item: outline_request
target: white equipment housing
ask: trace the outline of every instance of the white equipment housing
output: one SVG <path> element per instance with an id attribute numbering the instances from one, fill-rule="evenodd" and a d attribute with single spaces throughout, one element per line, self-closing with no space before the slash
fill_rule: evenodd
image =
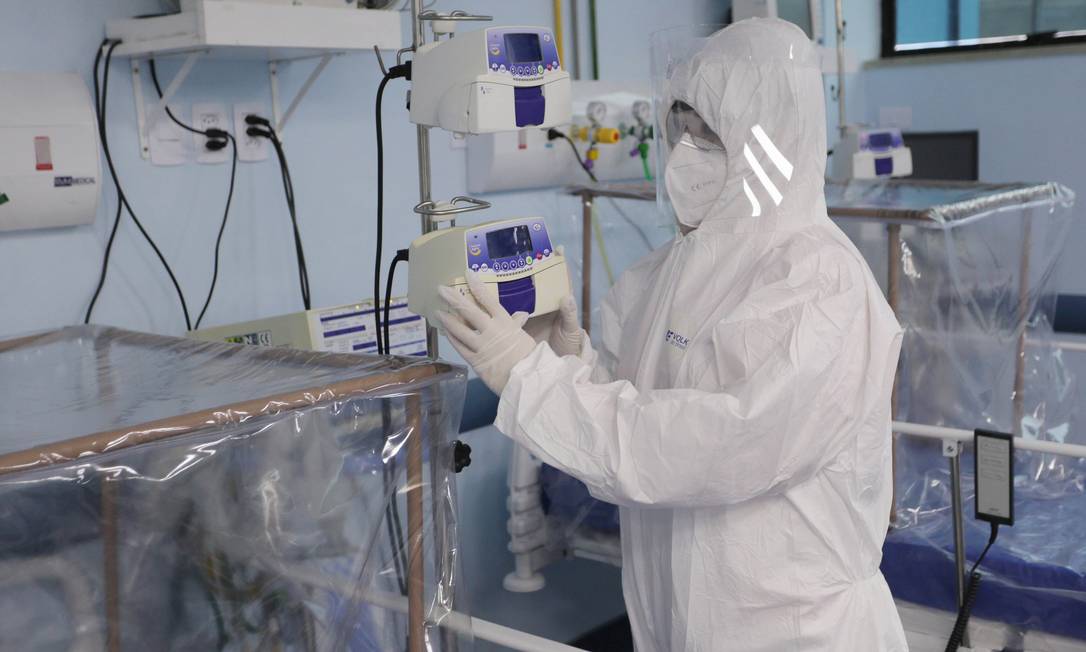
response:
<path id="1" fill-rule="evenodd" d="M 552 31 L 541 27 L 492 27 L 459 35 L 455 37 L 422 46 L 413 58 L 410 118 L 413 123 L 460 133 L 480 134 L 534 127 L 546 128 L 570 122 L 570 74 L 562 69 Z"/>
<path id="2" fill-rule="evenodd" d="M 0 72 L 0 167 L 0 231 L 70 226 L 92 223 L 96 215 L 100 192 L 100 166 L 96 120 L 90 95 L 81 77 L 73 73 L 22 73 Z"/>
<path id="3" fill-rule="evenodd" d="M 469 192 L 478 193 L 535 188 L 550 188 L 590 181 L 568 144 L 560 140 L 549 141 L 546 132 L 538 130 L 521 131 L 470 136 L 466 139 L 467 185 Z M 652 94 L 647 84 L 577 80 L 572 82 L 571 123 L 557 126 L 559 130 L 569 134 L 579 128 L 590 126 L 588 105 L 602 105 L 606 111 L 599 126 L 618 128 L 624 133 L 619 143 L 605 143 L 598 146 L 598 158 L 594 163 L 593 172 L 600 181 L 644 179 L 644 172 L 640 157 L 635 153 L 640 139 L 630 131 L 639 132 L 642 124 L 652 125 L 652 114 L 639 123 L 633 109 L 639 102 L 651 106 Z M 655 174 L 656 155 L 650 154 L 648 161 L 650 173 Z M 577 142 L 581 157 L 585 155 L 589 143 L 582 141 Z M 654 144 L 650 135 L 646 142 L 651 148 Z"/>
<path id="4" fill-rule="evenodd" d="M 408 309 L 435 324 L 435 310 L 448 308 L 437 292 L 439 286 L 451 286 L 465 294 L 469 293 L 465 274 L 469 269 L 479 273 L 488 290 L 510 313 L 527 312 L 533 317 L 558 310 L 561 300 L 571 292 L 565 258 L 555 251 L 542 217 L 500 220 L 469 227 L 455 227 L 433 231 L 416 239 L 410 246 Z"/>
<path id="5" fill-rule="evenodd" d="M 911 176 L 912 172 L 911 150 L 905 146 L 900 129 L 894 128 L 865 128 L 850 126 L 841 140 L 834 148 L 832 174 L 833 179 L 868 179 Z"/>
<path id="6" fill-rule="evenodd" d="M 373 300 L 320 309 L 316 309 L 222 326 L 191 331 L 187 336 L 201 341 L 222 342 L 281 347 L 305 350 L 344 353 L 376 353 L 376 342 Z M 389 335 L 391 355 L 426 355 L 426 340 L 425 325 L 420 317 L 409 312 L 404 298 L 391 299 Z"/>

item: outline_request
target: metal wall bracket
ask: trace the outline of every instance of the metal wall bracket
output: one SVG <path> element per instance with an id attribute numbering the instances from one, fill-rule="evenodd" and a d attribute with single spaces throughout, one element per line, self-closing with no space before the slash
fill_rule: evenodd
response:
<path id="1" fill-rule="evenodd" d="M 962 448 L 962 444 L 960 440 L 956 439 L 942 439 L 942 452 L 944 457 L 950 458 L 954 458 L 960 455 Z"/>
<path id="2" fill-rule="evenodd" d="M 133 57 L 130 61 L 132 77 L 132 85 L 136 111 L 138 133 L 141 156 L 145 159 L 150 157 L 149 141 L 150 133 L 158 121 L 164 117 L 166 106 L 180 88 L 191 72 L 195 64 L 203 52 L 199 51 L 188 53 L 180 69 L 170 82 L 150 114 L 146 114 L 141 76 L 141 60 Z"/>
<path id="3" fill-rule="evenodd" d="M 290 102 L 285 111 L 282 111 L 278 75 L 279 61 L 270 61 L 268 65 L 274 123 L 276 132 L 282 141 L 282 133 L 287 123 L 293 115 L 308 92 L 335 55 L 331 54 L 326 54 L 321 56 L 317 66 L 310 73 L 301 87 Z"/>

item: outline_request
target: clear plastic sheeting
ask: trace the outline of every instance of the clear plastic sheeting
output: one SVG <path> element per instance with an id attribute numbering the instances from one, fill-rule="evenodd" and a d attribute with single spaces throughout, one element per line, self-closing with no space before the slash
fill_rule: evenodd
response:
<path id="1" fill-rule="evenodd" d="M 466 377 L 462 369 L 439 362 L 314 353 L 192 341 L 97 327 L 75 327 L 0 343 L 0 650 L 465 650 L 471 647 L 458 564 L 452 436 L 460 419 Z"/>
<path id="2" fill-rule="evenodd" d="M 600 302 L 621 273 L 650 252 L 673 238 L 677 230 L 676 223 L 659 223 L 655 199 L 656 187 L 653 181 L 636 181 L 573 185 L 568 187 L 558 200 L 555 212 L 563 217 L 548 222 L 553 238 L 564 245 L 567 262 L 571 267 L 573 291 L 581 307 L 585 288 L 589 290 L 591 310 L 591 333 L 600 333 L 599 308 Z M 592 237 L 589 258 L 590 275 L 586 276 L 584 263 L 585 225 Z"/>
<path id="3" fill-rule="evenodd" d="M 1077 382 L 1067 367 L 1066 353 L 1054 345 L 1050 326 L 1055 296 L 1051 278 L 1072 218 L 1073 193 L 1057 184 L 976 184 L 895 180 L 826 185 L 830 212 L 860 246 L 875 270 L 881 270 L 893 305 L 905 330 L 896 394 L 897 420 L 969 429 L 985 428 L 1011 432 L 1026 438 L 1085 444 L 1086 429 L 1075 421 Z M 980 569 L 984 574 L 973 615 L 1009 626 L 1007 644 L 1015 649 L 1015 637 L 1031 636 L 1028 649 L 1047 650 L 1046 634 L 1086 640 L 1086 555 L 1081 554 L 1086 512 L 1086 462 L 1072 458 L 1019 452 L 1016 461 L 1016 524 L 1004 529 Z M 938 443 L 901 437 L 896 446 L 896 524 L 886 543 L 882 568 L 896 598 L 948 610 L 957 609 L 949 467 Z M 988 525 L 974 521 L 972 458 L 967 451 L 961 461 L 967 559 L 976 560 L 988 537 Z"/>

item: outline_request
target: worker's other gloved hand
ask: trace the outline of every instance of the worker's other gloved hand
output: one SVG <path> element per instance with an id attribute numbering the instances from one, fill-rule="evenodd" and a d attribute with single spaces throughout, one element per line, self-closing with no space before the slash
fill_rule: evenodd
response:
<path id="1" fill-rule="evenodd" d="M 511 316 L 500 303 L 498 298 L 487 293 L 483 284 L 475 273 L 469 271 L 467 275 L 469 288 L 474 299 L 448 287 L 439 287 L 439 294 L 454 312 L 438 311 L 437 316 L 453 346 L 489 388 L 497 394 L 501 394 L 508 381 L 512 368 L 531 353 L 537 343 L 522 329 L 529 316 L 521 311 Z"/>
<path id="2" fill-rule="evenodd" d="M 547 342 L 553 351 L 560 356 L 581 354 L 585 335 L 580 325 L 579 314 L 576 301 L 572 295 L 568 295 L 561 300 L 559 311 L 531 319 L 525 324 L 525 329 L 533 338 L 536 342 Z"/>

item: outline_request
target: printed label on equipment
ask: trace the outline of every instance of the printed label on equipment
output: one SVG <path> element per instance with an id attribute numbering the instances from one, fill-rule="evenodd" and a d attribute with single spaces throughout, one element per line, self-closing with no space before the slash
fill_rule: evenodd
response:
<path id="1" fill-rule="evenodd" d="M 67 187 L 83 185 L 91 185 L 96 183 L 95 178 L 90 177 L 55 176 L 54 179 L 54 187 Z"/>
<path id="2" fill-rule="evenodd" d="M 321 331 L 321 350 L 332 352 L 351 353 L 376 353 L 377 342 L 372 302 L 367 301 L 354 305 L 321 312 L 318 318 Z M 422 318 L 408 311 L 406 298 L 393 299 L 389 315 L 389 336 L 392 355 L 426 355 L 425 325 Z"/>
<path id="3" fill-rule="evenodd" d="M 243 344 L 265 346 L 272 346 L 272 335 L 270 330 L 264 330 L 256 332 L 225 337 L 224 342 Z"/>

